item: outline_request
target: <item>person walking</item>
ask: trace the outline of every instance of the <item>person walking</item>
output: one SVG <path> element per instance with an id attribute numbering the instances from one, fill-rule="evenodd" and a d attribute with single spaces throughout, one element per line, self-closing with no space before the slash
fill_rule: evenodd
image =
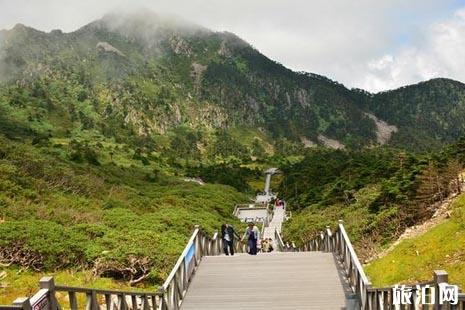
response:
<path id="1" fill-rule="evenodd" d="M 223 243 L 223 248 L 225 255 L 234 255 L 234 239 L 235 235 L 238 239 L 239 237 L 232 225 L 226 223 L 221 226 L 221 235 Z"/>
<path id="2" fill-rule="evenodd" d="M 257 255 L 257 243 L 259 239 L 259 230 L 257 226 L 252 222 L 250 222 L 242 239 L 243 241 L 246 237 L 248 243 L 249 253 L 251 255 Z"/>

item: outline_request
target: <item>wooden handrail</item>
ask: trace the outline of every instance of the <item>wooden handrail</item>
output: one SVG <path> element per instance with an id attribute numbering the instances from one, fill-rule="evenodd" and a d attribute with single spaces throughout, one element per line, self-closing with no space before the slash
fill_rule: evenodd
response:
<path id="1" fill-rule="evenodd" d="M 178 310 L 180 307 L 184 299 L 193 276 L 201 261 L 204 256 L 214 256 L 222 254 L 222 241 L 219 237 L 218 231 L 216 231 L 211 239 L 201 230 L 199 226 L 196 226 L 186 246 L 166 280 L 161 288 L 161 292 L 163 295 L 163 300 L 169 310 Z M 239 253 L 243 253 L 247 251 L 247 246 L 238 239 L 235 244 L 235 252 Z"/>
<path id="2" fill-rule="evenodd" d="M 176 272 L 180 267 L 189 251 L 194 243 L 195 240 L 200 231 L 199 226 L 196 225 L 196 226 L 188 242 L 173 268 L 165 281 L 163 285 L 163 288 L 167 288 L 173 279 L 176 273 Z"/>
<path id="3" fill-rule="evenodd" d="M 52 277 L 45 277 L 40 280 L 40 290 L 33 297 L 19 300 L 12 305 L 0 306 L 0 310 L 14 310 L 18 309 L 29 310 L 40 304 L 45 307 L 51 310 L 61 310 L 61 306 L 55 296 L 55 292 L 65 292 L 68 296 L 70 310 L 78 310 L 78 303 L 77 294 L 84 294 L 86 301 L 86 309 L 93 310 L 99 310 L 102 305 L 98 303 L 104 300 L 104 306 L 108 309 L 129 310 L 127 309 L 139 310 L 178 310 L 184 298 L 193 276 L 201 261 L 202 257 L 209 255 L 220 255 L 222 251 L 222 241 L 219 237 L 218 230 L 214 233 L 212 238 L 207 237 L 200 227 L 196 226 L 184 249 L 164 283 L 158 291 L 152 292 L 123 291 L 78 287 L 56 286 Z M 246 246 L 239 239 L 236 243 L 236 252 L 241 253 L 247 250 Z M 97 297 L 102 295 L 102 299 Z"/>
<path id="4" fill-rule="evenodd" d="M 339 221 L 337 228 L 333 233 L 329 227 L 319 233 L 313 238 L 300 247 L 298 251 L 325 251 L 334 253 L 345 274 L 347 281 L 355 295 L 355 304 L 350 305 L 351 309 L 373 310 L 392 309 L 415 309 L 413 305 L 395 306 L 393 296 L 393 287 L 383 287 L 373 288 L 371 283 L 366 275 L 345 229 L 342 221 Z M 420 288 L 428 286 L 435 288 L 435 294 L 438 294 L 439 288 L 439 283 L 443 284 L 447 284 L 447 273 L 444 271 L 434 271 L 434 281 L 417 283 L 412 286 L 412 298 L 419 298 L 421 292 L 416 289 L 417 284 Z M 443 305 L 436 304 L 434 309 L 465 309 L 465 293 L 460 293 L 458 297 L 458 305 L 453 305 L 446 303 Z M 438 295 L 435 299 L 438 300 Z"/>
<path id="5" fill-rule="evenodd" d="M 66 308 L 73 310 L 78 310 L 79 308 L 77 294 L 81 294 L 85 295 L 86 309 L 93 310 L 100 309 L 102 305 L 107 309 L 114 309 L 125 310 L 129 309 L 160 310 L 169 310 L 163 300 L 163 294 L 159 292 L 147 292 L 125 291 L 63 286 L 56 286 L 53 277 L 43 277 L 40 281 L 40 290 L 30 298 L 20 298 L 16 300 L 12 306 L 0 306 L 0 310 L 21 309 L 25 310 L 40 309 L 61 310 L 62 308 L 56 297 L 56 292 L 65 292 L 68 296 L 69 304 Z M 103 299 L 105 304 L 100 304 Z M 99 299 L 99 296 L 104 297 Z"/>
<path id="6" fill-rule="evenodd" d="M 339 221 L 338 227 L 339 225 L 339 231 L 344 239 L 344 241 L 350 254 L 352 260 L 363 281 L 366 285 L 371 285 L 371 284 L 367 277 L 355 251 L 343 225 L 342 221 Z"/>
<path id="7" fill-rule="evenodd" d="M 285 245 L 281 236 L 281 235 L 277 229 L 275 229 L 275 236 L 276 244 L 278 248 L 277 250 L 280 251 L 284 251 L 285 247 Z"/>
<path id="8" fill-rule="evenodd" d="M 299 251 L 294 242 L 284 242 L 280 233 L 276 228 L 275 231 L 275 240 L 277 243 L 278 251 L 285 252 L 294 252 Z"/>
<path id="9" fill-rule="evenodd" d="M 103 295 L 107 294 L 120 295 L 148 295 L 146 296 L 152 295 L 156 296 L 161 295 L 157 292 L 147 292 L 139 291 L 141 292 L 133 291 L 123 291 L 117 290 L 97 289 L 93 288 L 77 287 L 73 287 L 57 285 L 55 288 L 56 291 L 68 292 L 79 293 L 94 293 Z"/>

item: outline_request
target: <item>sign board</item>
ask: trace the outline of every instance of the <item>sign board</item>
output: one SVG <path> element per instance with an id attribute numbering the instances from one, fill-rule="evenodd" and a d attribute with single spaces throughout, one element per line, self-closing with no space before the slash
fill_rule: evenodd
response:
<path id="1" fill-rule="evenodd" d="M 48 297 L 48 293 L 46 294 L 44 294 L 38 301 L 34 302 L 31 306 L 32 310 L 50 310 L 50 305 Z"/>
<path id="2" fill-rule="evenodd" d="M 187 253 L 185 259 L 185 267 L 187 274 L 187 279 L 190 279 L 195 267 L 195 243 L 192 243 L 192 244 Z"/>

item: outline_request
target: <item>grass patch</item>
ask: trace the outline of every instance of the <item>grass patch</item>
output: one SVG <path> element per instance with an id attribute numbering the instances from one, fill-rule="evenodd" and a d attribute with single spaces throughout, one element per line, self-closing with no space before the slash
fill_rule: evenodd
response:
<path id="1" fill-rule="evenodd" d="M 374 286 L 381 286 L 392 285 L 398 283 L 411 283 L 431 280 L 433 271 L 439 269 L 445 269 L 449 274 L 449 282 L 455 284 L 465 287 L 465 200 L 465 194 L 461 194 L 452 205 L 453 212 L 451 218 L 431 229 L 421 236 L 403 241 L 390 253 L 366 266 L 365 269 Z"/>

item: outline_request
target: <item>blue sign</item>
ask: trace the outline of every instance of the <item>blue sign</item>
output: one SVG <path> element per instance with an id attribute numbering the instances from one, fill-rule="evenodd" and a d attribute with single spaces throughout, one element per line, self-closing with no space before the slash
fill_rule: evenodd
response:
<path id="1" fill-rule="evenodd" d="M 187 271 L 187 278 L 189 279 L 194 269 L 195 265 L 195 263 L 193 259 L 195 254 L 195 243 L 192 243 L 192 244 L 187 253 L 185 259 L 185 268 Z"/>

